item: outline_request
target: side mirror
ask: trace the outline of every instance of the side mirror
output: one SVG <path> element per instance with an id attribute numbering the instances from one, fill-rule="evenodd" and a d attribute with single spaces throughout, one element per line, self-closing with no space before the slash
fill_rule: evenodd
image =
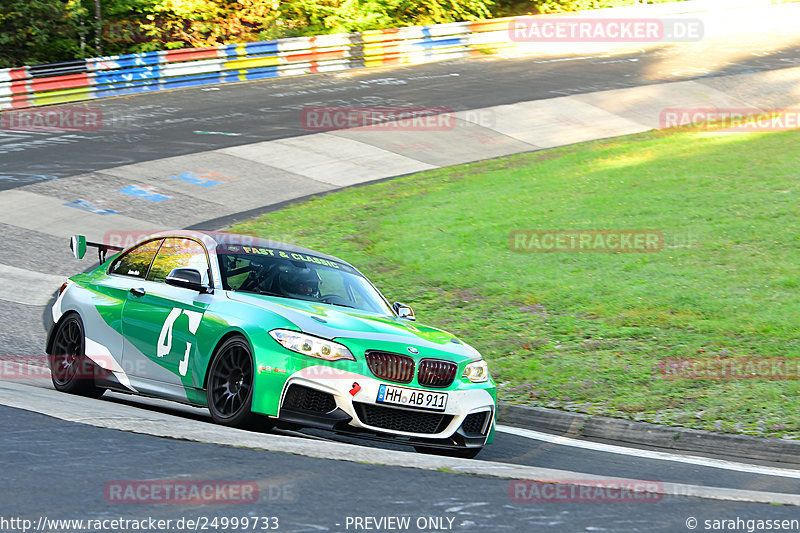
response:
<path id="1" fill-rule="evenodd" d="M 413 310 L 410 306 L 403 304 L 399 302 L 394 302 L 392 307 L 398 317 L 404 319 L 412 321 L 416 320 L 415 319 L 415 315 Z"/>
<path id="2" fill-rule="evenodd" d="M 202 283 L 202 276 L 198 270 L 190 268 L 177 268 L 172 270 L 165 280 L 166 284 L 193 290 L 203 293 L 209 291 L 209 287 Z"/>
<path id="3" fill-rule="evenodd" d="M 87 247 L 87 243 L 85 235 L 73 235 L 70 240 L 70 247 L 75 258 L 78 259 L 82 259 L 85 255 Z"/>

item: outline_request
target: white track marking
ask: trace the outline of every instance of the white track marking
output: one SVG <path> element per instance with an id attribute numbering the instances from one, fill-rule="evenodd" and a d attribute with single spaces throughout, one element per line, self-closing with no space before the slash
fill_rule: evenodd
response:
<path id="1" fill-rule="evenodd" d="M 497 431 L 537 440 L 561 446 L 568 446 L 602 452 L 633 456 L 640 458 L 668 461 L 755 474 L 800 479 L 800 470 L 795 470 L 749 464 L 697 456 L 668 453 L 594 442 L 581 440 L 525 429 L 501 425 L 496 427 Z"/>
<path id="2" fill-rule="evenodd" d="M 0 264 L 0 285 L 2 289 L 0 293 L 0 300 L 22 304 L 43 306 L 47 304 L 61 285 L 66 281 L 68 277 L 37 272 L 6 265 Z"/>

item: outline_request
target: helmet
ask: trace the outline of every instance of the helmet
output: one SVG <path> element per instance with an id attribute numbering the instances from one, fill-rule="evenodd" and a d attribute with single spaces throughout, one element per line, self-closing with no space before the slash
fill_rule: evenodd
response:
<path id="1" fill-rule="evenodd" d="M 281 271 L 279 275 L 279 287 L 282 293 L 290 297 L 302 299 L 309 299 L 319 297 L 319 286 L 321 281 L 318 274 L 313 270 L 309 268 L 302 268 L 292 267 L 292 268 Z"/>

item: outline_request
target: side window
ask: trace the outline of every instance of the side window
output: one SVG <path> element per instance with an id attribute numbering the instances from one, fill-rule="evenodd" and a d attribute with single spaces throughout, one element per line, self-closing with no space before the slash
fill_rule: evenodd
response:
<path id="1" fill-rule="evenodd" d="M 252 277 L 254 268 L 257 268 L 261 265 L 253 265 L 249 257 L 236 256 L 232 255 L 227 255 L 223 256 L 219 256 L 220 260 L 221 270 L 226 285 L 225 290 L 239 290 L 248 279 Z"/>
<path id="2" fill-rule="evenodd" d="M 109 273 L 113 274 L 117 274 L 144 279 L 147 275 L 151 263 L 162 241 L 160 238 L 156 240 L 149 241 L 140 245 L 114 261 L 109 269 Z"/>
<path id="3" fill-rule="evenodd" d="M 172 270 L 176 268 L 193 268 L 200 272 L 204 282 L 208 282 L 208 262 L 205 250 L 202 245 L 195 241 L 190 239 L 170 237 L 165 239 L 154 261 L 146 279 L 150 281 L 163 282 Z"/>

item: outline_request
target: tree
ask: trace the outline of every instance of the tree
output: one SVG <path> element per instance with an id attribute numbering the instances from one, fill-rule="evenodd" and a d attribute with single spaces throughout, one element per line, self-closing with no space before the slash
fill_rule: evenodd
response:
<path id="1" fill-rule="evenodd" d="M 492 0 L 290 0 L 281 3 L 280 12 L 286 35 L 300 35 L 323 34 L 361 31 L 415 25 L 425 25 L 459 21 L 484 19 L 492 16 L 488 6 L 494 5 Z"/>
<path id="2" fill-rule="evenodd" d="M 230 43 L 254 41 L 261 39 L 260 35 L 274 27 L 279 14 L 276 1 L 272 0 L 161 0 L 153 9 L 142 26 L 144 32 L 152 38 L 143 50 L 155 49 L 211 46 Z"/>
<path id="3" fill-rule="evenodd" d="M 86 27 L 82 22 L 88 15 L 77 0 L 4 0 L 7 4 L 0 13 L 0 68 L 14 67 L 29 64 L 39 64 L 70 60 L 82 56 L 81 43 L 81 34 L 86 32 Z"/>

